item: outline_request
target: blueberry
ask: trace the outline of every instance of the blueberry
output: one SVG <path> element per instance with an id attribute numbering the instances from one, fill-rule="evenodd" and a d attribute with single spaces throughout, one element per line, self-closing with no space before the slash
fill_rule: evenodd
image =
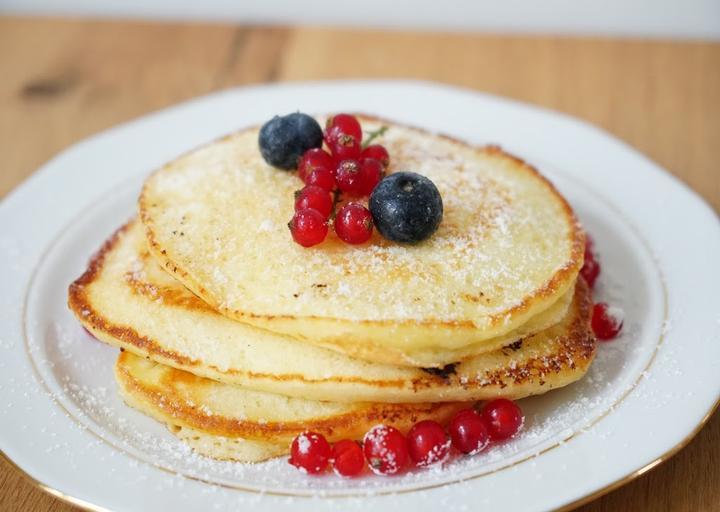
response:
<path id="1" fill-rule="evenodd" d="M 288 170 L 296 168 L 298 160 L 307 149 L 321 147 L 323 140 L 323 133 L 321 127 L 314 118 L 298 112 L 282 116 L 276 116 L 262 126 L 259 135 L 259 146 L 262 156 L 267 163 L 275 167 Z"/>
<path id="2" fill-rule="evenodd" d="M 369 206 L 375 225 L 380 233 L 386 238 L 396 242 L 417 243 L 427 238 L 436 231 L 442 219 L 443 213 L 443 204 L 439 191 L 433 182 L 424 176 L 411 172 L 397 172 L 382 179 L 371 194 Z"/>

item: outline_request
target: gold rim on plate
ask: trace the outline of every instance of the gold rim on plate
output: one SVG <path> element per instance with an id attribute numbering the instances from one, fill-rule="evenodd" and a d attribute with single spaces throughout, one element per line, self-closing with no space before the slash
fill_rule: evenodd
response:
<path id="1" fill-rule="evenodd" d="M 604 418 L 635 389 L 656 360 L 657 353 L 665 338 L 664 331 L 660 336 L 648 362 L 631 386 L 611 405 L 587 426 L 539 452 L 490 471 L 483 472 L 467 477 L 451 481 L 398 490 L 379 491 L 340 495 L 332 495 L 333 499 L 379 496 L 393 494 L 401 494 L 440 487 L 479 478 L 505 470 L 540 456 L 578 436 Z M 695 427 L 693 431 L 678 443 L 652 461 L 590 494 L 581 497 L 563 506 L 559 510 L 566 511 L 587 503 L 631 481 L 666 461 L 687 445 L 705 425 L 720 404 L 720 396 Z M 51 400 L 66 413 L 71 420 L 80 425 L 85 425 L 61 403 L 57 399 L 41 375 L 30 350 L 27 332 L 27 307 L 29 295 L 38 270 L 43 263 L 50 250 L 76 220 L 86 212 L 104 201 L 105 194 L 86 208 L 62 229 L 43 252 L 27 286 L 22 313 L 23 321 L 22 328 L 25 352 L 30 362 L 34 376 Z M 276 492 L 210 481 L 177 471 L 138 457 L 108 440 L 88 427 L 86 431 L 110 447 L 123 453 L 133 459 L 170 474 L 232 490 L 277 496 L 290 496 L 302 498 L 314 497 L 314 494 L 305 494 Z M 662 271 L 647 242 L 636 227 L 621 211 L 571 175 L 561 171 L 563 177 L 568 178 L 595 196 L 613 210 L 637 236 L 654 262 L 663 291 L 664 320 L 668 319 L 668 291 Z M 36 487 L 61 500 L 86 510 L 102 512 L 109 512 L 108 509 L 65 493 L 36 479 L 21 468 L 0 449 L 0 455 L 14 468 Z M 137 178 L 126 179 L 125 184 Z M 553 164 L 550 169 L 557 169 Z"/>

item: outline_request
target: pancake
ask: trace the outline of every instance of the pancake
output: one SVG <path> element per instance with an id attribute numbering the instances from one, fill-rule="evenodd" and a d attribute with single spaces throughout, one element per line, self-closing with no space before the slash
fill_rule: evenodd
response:
<path id="1" fill-rule="evenodd" d="M 215 380 L 255 390 L 317 400 L 340 401 L 399 402 L 475 401 L 501 396 L 515 398 L 541 393 L 571 383 L 584 375 L 595 354 L 595 340 L 589 328 L 591 301 L 588 289 L 581 277 L 577 280 L 571 304 L 561 322 L 534 335 L 523 338 L 502 349 L 470 358 L 456 365 L 430 371 L 417 368 L 372 363 L 238 322 L 219 314 L 160 268 L 147 254 L 141 226 L 136 221 L 116 232 L 91 261 L 87 271 L 69 287 L 69 306 L 83 325 L 99 339 L 160 363 Z"/>
<path id="2" fill-rule="evenodd" d="M 465 403 L 406 404 L 341 403 L 316 401 L 248 390 L 236 385 L 223 384 L 141 358 L 126 351 L 120 354 L 115 367 L 115 374 L 121 393 L 127 404 L 167 424 L 173 432 L 199 452 L 216 458 L 253 462 L 288 453 L 290 444 L 294 437 L 306 430 L 322 433 L 331 443 L 342 439 L 359 439 L 373 426 L 381 423 L 391 425 L 406 433 L 415 422 L 430 418 L 444 424 L 459 410 L 470 405 Z"/>
<path id="3" fill-rule="evenodd" d="M 441 192 L 445 216 L 436 234 L 418 245 L 401 245 L 384 239 L 377 233 L 363 246 L 348 246 L 331 233 L 323 243 L 307 250 L 294 243 L 285 226 L 293 213 L 293 192 L 303 186 L 297 175 L 267 166 L 257 148 L 258 129 L 247 129 L 189 153 L 159 169 L 146 182 L 138 203 L 150 250 L 162 266 L 214 309 L 233 319 L 374 362 L 408 365 L 417 360 L 413 352 L 425 349 L 432 353 L 472 346 L 474 353 L 498 348 L 490 341 L 512 332 L 546 310 L 571 291 L 583 261 L 584 235 L 565 199 L 534 168 L 495 147 L 479 148 L 442 136 L 388 122 L 361 117 L 366 132 L 387 124 L 390 128 L 377 141 L 387 147 L 391 156 L 391 172 L 410 169 L 431 178 Z M 423 365 L 442 366 L 439 359 Z"/>
<path id="4" fill-rule="evenodd" d="M 171 432 L 188 445 L 197 453 L 220 460 L 227 460 L 243 462 L 260 462 L 286 453 L 287 447 L 269 442 L 227 437 L 209 434 L 182 425 L 153 402 L 147 399 L 134 388 L 127 385 L 121 376 L 116 373 L 116 378 L 120 394 L 127 405 L 165 424 Z"/>

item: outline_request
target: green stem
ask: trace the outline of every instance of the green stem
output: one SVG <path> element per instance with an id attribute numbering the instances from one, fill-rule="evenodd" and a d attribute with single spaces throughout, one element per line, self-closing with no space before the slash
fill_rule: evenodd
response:
<path id="1" fill-rule="evenodd" d="M 367 136 L 362 144 L 362 149 L 364 149 L 372 143 L 376 138 L 381 136 L 388 130 L 388 126 L 382 126 L 375 131 L 368 132 Z"/>

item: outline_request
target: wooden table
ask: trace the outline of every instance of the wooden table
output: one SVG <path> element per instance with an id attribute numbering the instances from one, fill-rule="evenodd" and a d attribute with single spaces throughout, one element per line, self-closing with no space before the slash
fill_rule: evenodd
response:
<path id="1" fill-rule="evenodd" d="M 274 28 L 243 26 L 0 18 L 0 156 L 0 197 L 57 152 L 87 136 L 115 124 L 192 97 L 236 85 L 285 80 L 388 77 L 429 79 L 455 84 L 538 104 L 583 118 L 617 135 L 681 178 L 704 197 L 718 211 L 720 203 L 720 43 L 442 34 L 353 31 L 310 28 Z M 585 511 L 675 511 L 720 510 L 720 415 L 716 415 L 688 447 L 665 464 L 625 486 L 581 508 Z M 41 492 L 5 462 L 0 462 L 0 510 L 68 511 L 77 509 Z"/>

